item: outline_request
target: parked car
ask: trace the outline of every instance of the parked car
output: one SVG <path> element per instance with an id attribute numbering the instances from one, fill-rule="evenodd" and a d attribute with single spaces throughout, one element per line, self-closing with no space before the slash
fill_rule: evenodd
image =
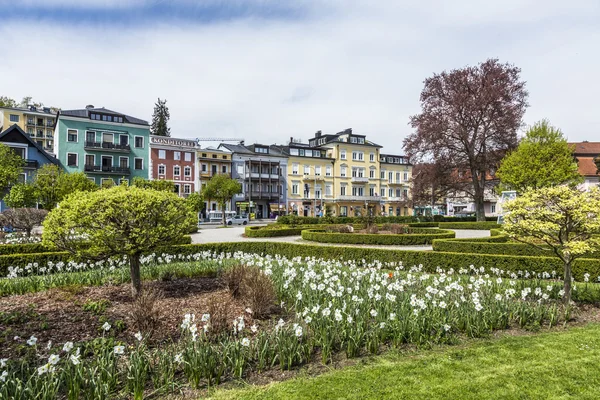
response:
<path id="1" fill-rule="evenodd" d="M 237 216 L 230 217 L 226 219 L 226 221 L 227 225 L 231 225 L 235 224 L 242 225 L 247 225 L 249 221 L 247 217 L 236 215 Z"/>
<path id="2" fill-rule="evenodd" d="M 9 226 L 5 226 L 0 229 L 0 231 L 7 233 L 11 233 L 15 232 L 15 230 L 12 226 L 8 225 Z"/>

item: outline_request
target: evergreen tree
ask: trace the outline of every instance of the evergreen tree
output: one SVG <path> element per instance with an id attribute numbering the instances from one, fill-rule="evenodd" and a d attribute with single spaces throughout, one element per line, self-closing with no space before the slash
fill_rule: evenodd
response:
<path id="1" fill-rule="evenodd" d="M 153 135 L 170 137 L 170 129 L 167 125 L 170 118 L 170 114 L 167 106 L 166 105 L 166 100 L 162 100 L 158 97 L 158 102 L 155 104 L 151 128 L 151 134 Z"/>

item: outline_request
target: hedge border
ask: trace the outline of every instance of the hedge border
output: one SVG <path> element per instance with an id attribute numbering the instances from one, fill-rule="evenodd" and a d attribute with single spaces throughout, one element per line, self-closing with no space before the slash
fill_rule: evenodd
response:
<path id="1" fill-rule="evenodd" d="M 455 232 L 436 229 L 425 229 L 413 228 L 411 234 L 378 234 L 356 233 L 345 233 L 327 232 L 323 230 L 315 229 L 306 229 L 301 232 L 302 239 L 322 243 L 355 244 L 397 245 L 423 245 L 430 244 L 434 239 L 455 238 Z"/>
<path id="2" fill-rule="evenodd" d="M 318 245 L 259 241 L 261 242 L 236 242 L 166 246 L 157 250 L 155 254 L 177 254 L 188 255 L 209 251 L 217 253 L 233 253 L 238 251 L 272 256 L 279 255 L 289 258 L 300 257 L 313 257 L 327 259 L 356 260 L 363 260 L 368 263 L 376 261 L 401 263 L 405 266 L 422 265 L 424 270 L 430 272 L 435 272 L 437 267 L 456 270 L 472 266 L 489 268 L 497 268 L 501 270 L 514 272 L 527 271 L 540 273 L 556 271 L 558 275 L 562 275 L 563 266 L 558 258 L 450 252 L 398 250 L 372 248 L 353 246 L 322 246 Z M 576 280 L 582 281 L 585 273 L 589 273 L 594 281 L 600 274 L 600 259 L 576 259 L 573 265 L 573 274 Z M 37 254 L 20 255 L 21 259 L 26 256 L 32 262 L 44 262 L 43 258 L 53 258 L 52 261 L 68 261 L 69 253 L 43 253 Z M 0 256 L 0 271 L 5 270 L 8 265 L 5 264 L 6 259 L 19 260 L 14 256 Z"/>
<path id="3" fill-rule="evenodd" d="M 454 229 L 483 230 L 500 229 L 502 225 L 500 225 L 495 222 L 491 222 L 488 221 L 484 222 L 439 222 L 439 228 L 444 229 Z"/>

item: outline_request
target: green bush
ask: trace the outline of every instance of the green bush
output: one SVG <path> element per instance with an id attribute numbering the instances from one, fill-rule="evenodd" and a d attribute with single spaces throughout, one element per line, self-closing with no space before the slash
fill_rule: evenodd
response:
<path id="1" fill-rule="evenodd" d="M 488 222 L 442 222 L 438 224 L 441 229 L 458 229 L 479 230 L 485 230 L 498 229 L 502 227 L 495 222 L 486 221 Z"/>
<path id="2" fill-rule="evenodd" d="M 40 243 L 27 243 L 25 244 L 8 244 L 0 245 L 0 255 L 20 254 L 35 253 L 40 253 L 53 251 Z"/>
<path id="3" fill-rule="evenodd" d="M 410 227 L 430 228 L 435 228 L 439 227 L 439 223 L 437 222 L 418 222 L 416 223 L 410 223 L 406 224 Z"/>
<path id="4" fill-rule="evenodd" d="M 392 245 L 423 245 L 431 243 L 433 239 L 454 238 L 455 233 L 450 231 L 427 229 L 412 228 L 410 234 L 388 234 L 344 233 L 326 232 L 322 230 L 311 229 L 302 231 L 301 235 L 304 240 L 326 243 L 361 244 Z"/>
<path id="5" fill-rule="evenodd" d="M 323 217 L 302 217 L 291 215 L 287 216 L 282 216 L 277 218 L 277 224 L 286 225 L 303 225 L 326 224 L 349 224 L 362 223 L 361 218 L 357 217 L 333 217 L 329 216 Z M 389 223 L 412 223 L 424 221 L 431 221 L 431 218 L 426 217 L 400 216 L 394 216 L 386 217 L 378 216 L 374 218 L 374 222 L 378 224 Z"/>

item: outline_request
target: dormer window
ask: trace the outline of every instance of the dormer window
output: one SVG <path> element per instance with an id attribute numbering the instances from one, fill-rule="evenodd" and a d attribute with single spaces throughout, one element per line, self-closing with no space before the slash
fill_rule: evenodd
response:
<path id="1" fill-rule="evenodd" d="M 264 147 L 255 147 L 255 152 L 259 153 L 268 154 L 268 148 Z"/>
<path id="2" fill-rule="evenodd" d="M 363 138 L 358 138 L 358 142 L 359 144 L 363 144 L 365 143 L 365 139 Z"/>
<path id="3" fill-rule="evenodd" d="M 351 143 L 357 143 L 357 138 L 355 137 L 351 137 L 350 140 Z"/>

